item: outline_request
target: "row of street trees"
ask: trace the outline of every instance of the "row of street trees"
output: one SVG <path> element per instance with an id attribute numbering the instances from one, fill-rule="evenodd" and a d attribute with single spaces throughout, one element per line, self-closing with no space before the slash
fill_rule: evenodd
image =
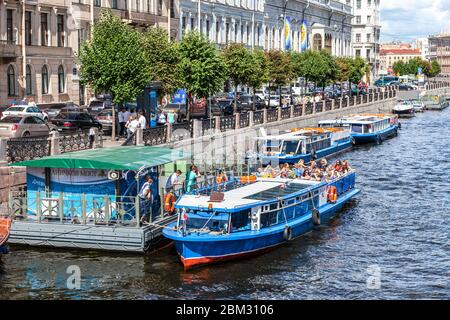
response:
<path id="1" fill-rule="evenodd" d="M 288 84 L 299 77 L 304 77 L 307 82 L 323 87 L 332 83 L 349 81 L 355 83 L 360 81 L 367 69 L 365 61 L 360 58 L 335 58 L 325 51 L 316 52 L 306 51 L 301 53 L 272 50 L 265 52 L 259 49 L 250 50 L 241 44 L 231 44 L 222 50 L 199 33 L 194 31 L 185 34 L 180 42 L 170 42 L 167 33 L 163 28 L 150 28 L 144 33 L 140 32 L 123 22 L 109 10 L 103 10 L 99 22 L 95 24 L 91 39 L 83 44 L 79 53 L 81 80 L 95 92 L 106 92 L 111 94 L 114 103 L 119 105 L 136 98 L 150 81 L 162 81 L 164 94 L 172 94 L 179 88 L 186 89 L 189 99 L 198 98 L 207 98 L 223 89 L 225 81 L 230 80 L 237 91 L 239 86 L 246 86 L 252 88 L 254 92 L 265 84 L 272 88 L 279 88 Z"/>
<path id="2" fill-rule="evenodd" d="M 436 61 L 429 62 L 418 57 L 405 62 L 401 60 L 394 63 L 393 68 L 394 73 L 400 76 L 407 75 L 418 75 L 419 71 L 419 68 L 421 68 L 424 75 L 428 77 L 434 77 L 441 73 L 441 68 L 438 62 Z"/>

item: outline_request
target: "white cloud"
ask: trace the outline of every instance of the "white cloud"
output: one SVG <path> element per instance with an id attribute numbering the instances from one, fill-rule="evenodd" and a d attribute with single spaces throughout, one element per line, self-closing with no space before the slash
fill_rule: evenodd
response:
<path id="1" fill-rule="evenodd" d="M 439 33 L 445 30 L 450 30 L 450 0 L 381 0 L 381 21 L 382 29 L 381 36 L 383 41 L 390 41 L 394 40 L 411 41 L 419 37 L 425 37 L 429 35 Z"/>

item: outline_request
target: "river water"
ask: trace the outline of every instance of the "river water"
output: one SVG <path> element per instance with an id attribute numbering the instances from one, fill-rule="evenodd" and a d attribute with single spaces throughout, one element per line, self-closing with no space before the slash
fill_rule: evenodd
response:
<path id="1" fill-rule="evenodd" d="M 450 299 L 450 108 L 442 112 L 427 112 L 409 120 L 402 120 L 403 126 L 398 137 L 387 141 L 379 146 L 371 145 L 359 147 L 344 155 L 358 171 L 358 187 L 362 190 L 361 194 L 345 207 L 336 219 L 289 244 L 259 257 L 184 272 L 173 247 L 144 256 L 109 254 L 94 252 L 55 251 L 13 247 L 11 253 L 3 257 L 0 263 L 0 299 L 168 299 L 380 299 Z M 81 273 L 81 289 L 67 289 L 69 266 L 78 266 Z"/>

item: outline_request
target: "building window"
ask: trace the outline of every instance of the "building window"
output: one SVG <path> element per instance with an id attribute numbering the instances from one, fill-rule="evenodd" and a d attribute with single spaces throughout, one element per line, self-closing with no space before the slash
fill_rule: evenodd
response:
<path id="1" fill-rule="evenodd" d="M 114 9 L 118 9 L 118 5 L 117 0 L 112 0 L 111 3 L 111 8 Z"/>
<path id="2" fill-rule="evenodd" d="M 356 24 L 361 24 L 361 16 L 356 16 Z"/>
<path id="3" fill-rule="evenodd" d="M 174 0 L 170 0 L 170 16 L 171 18 L 175 18 L 175 12 L 176 6 Z"/>
<path id="4" fill-rule="evenodd" d="M 15 96 L 16 94 L 16 78 L 14 66 L 10 65 L 7 70 L 7 78 L 8 92 L 8 96 Z"/>
<path id="5" fill-rule="evenodd" d="M 32 81 L 32 76 L 31 69 L 30 65 L 27 65 L 26 68 L 26 95 L 31 95 L 33 94 Z"/>
<path id="6" fill-rule="evenodd" d="M 206 20 L 206 35 L 209 40 L 210 38 L 210 21 L 208 20 Z"/>
<path id="7" fill-rule="evenodd" d="M 47 66 L 44 65 L 42 69 L 42 94 L 48 94 L 49 92 L 49 77 L 48 70 Z"/>
<path id="8" fill-rule="evenodd" d="M 94 6 L 99 7 L 101 6 L 101 0 L 94 0 Z"/>
<path id="9" fill-rule="evenodd" d="M 186 18 L 184 15 L 182 18 L 182 34 L 184 34 L 186 29 Z"/>
<path id="10" fill-rule="evenodd" d="M 322 50 L 322 38 L 320 34 L 315 34 L 313 37 L 313 45 L 314 51 L 318 51 Z"/>
<path id="11" fill-rule="evenodd" d="M 43 46 L 47 46 L 48 44 L 48 14 L 46 13 L 41 13 L 41 45 Z"/>
<path id="12" fill-rule="evenodd" d="M 357 57 L 360 57 L 361 55 L 361 50 L 359 49 L 357 49 L 355 53 L 356 58 Z"/>
<path id="13" fill-rule="evenodd" d="M 27 45 L 31 45 L 32 43 L 32 30 L 31 32 L 32 26 L 32 14 L 30 11 L 26 11 L 25 18 L 25 44 Z"/>
<path id="14" fill-rule="evenodd" d="M 64 68 L 61 64 L 58 69 L 58 91 L 60 94 L 65 92 L 65 75 Z"/>
<path id="15" fill-rule="evenodd" d="M 216 35 L 216 43 L 219 43 L 220 26 L 220 25 L 219 21 L 216 21 L 216 31 L 215 29 Z"/>
<path id="16" fill-rule="evenodd" d="M 361 9 L 361 0 L 357 0 L 356 3 L 356 5 L 357 9 Z"/>
<path id="17" fill-rule="evenodd" d="M 58 47 L 64 47 L 65 43 L 65 39 L 64 24 L 64 15 L 58 15 L 57 18 L 57 33 L 58 43 Z"/>
<path id="18" fill-rule="evenodd" d="M 7 11 L 7 19 L 6 23 L 7 27 L 7 42 L 9 43 L 13 43 L 14 41 L 14 36 L 13 17 L 13 10 L 9 9 Z"/>
<path id="19" fill-rule="evenodd" d="M 158 0 L 157 13 L 157 15 L 161 16 L 162 15 L 163 5 L 163 0 Z"/>
<path id="20" fill-rule="evenodd" d="M 358 43 L 362 42 L 361 41 L 361 34 L 357 33 L 359 34 L 356 34 L 356 38 L 355 42 Z"/>

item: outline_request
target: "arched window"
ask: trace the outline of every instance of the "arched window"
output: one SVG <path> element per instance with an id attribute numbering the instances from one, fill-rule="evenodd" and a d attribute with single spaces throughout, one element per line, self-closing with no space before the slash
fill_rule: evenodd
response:
<path id="1" fill-rule="evenodd" d="M 60 93 L 64 93 L 65 91 L 65 75 L 64 68 L 61 64 L 58 69 L 58 92 Z"/>
<path id="2" fill-rule="evenodd" d="M 48 94 L 49 92 L 49 77 L 48 70 L 47 66 L 44 65 L 42 69 L 42 94 Z"/>
<path id="3" fill-rule="evenodd" d="M 322 50 L 322 36 L 319 34 L 315 34 L 313 37 L 313 47 L 314 51 L 318 51 Z"/>
<path id="4" fill-rule="evenodd" d="M 27 65 L 26 68 L 26 95 L 31 95 L 33 94 L 32 81 L 32 76 L 31 69 L 30 65 Z"/>
<path id="5" fill-rule="evenodd" d="M 16 78 L 14 66 L 10 65 L 7 70 L 7 76 L 8 92 L 8 96 L 15 96 L 16 94 Z"/>

